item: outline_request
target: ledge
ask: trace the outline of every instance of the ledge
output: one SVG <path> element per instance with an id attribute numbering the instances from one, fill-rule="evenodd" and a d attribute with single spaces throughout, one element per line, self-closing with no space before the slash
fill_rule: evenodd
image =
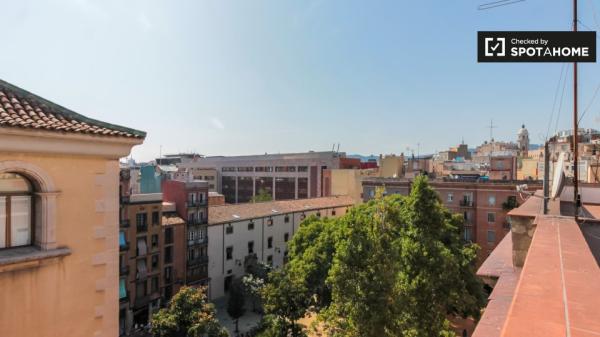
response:
<path id="1" fill-rule="evenodd" d="M 71 254 L 71 250 L 68 248 L 60 248 L 48 250 L 42 250 L 37 247 L 31 246 L 21 247 L 8 249 L 0 251 L 0 273 L 29 268 L 37 267 L 41 265 L 42 261 L 52 259 L 63 257 Z"/>

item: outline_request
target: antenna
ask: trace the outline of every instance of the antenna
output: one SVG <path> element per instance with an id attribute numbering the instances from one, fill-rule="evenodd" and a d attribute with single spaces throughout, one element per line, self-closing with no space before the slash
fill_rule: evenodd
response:
<path id="1" fill-rule="evenodd" d="M 490 130 L 490 142 L 493 142 L 493 129 L 497 128 L 497 126 L 493 124 L 493 119 L 490 120 L 490 125 L 485 128 L 487 128 L 491 129 Z"/>
<path id="2" fill-rule="evenodd" d="M 338 142 L 337 147 L 337 151 L 335 152 L 339 153 L 340 142 L 339 144 Z"/>

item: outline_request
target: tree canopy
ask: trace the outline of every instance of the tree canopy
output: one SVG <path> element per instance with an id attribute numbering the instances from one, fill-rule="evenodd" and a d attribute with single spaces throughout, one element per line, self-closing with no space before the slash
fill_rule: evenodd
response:
<path id="1" fill-rule="evenodd" d="M 280 312 L 279 317 L 286 317 L 293 322 L 302 310 L 316 309 L 324 328 L 333 336 L 452 336 L 447 319 L 448 315 L 479 317 L 481 307 L 486 303 L 481 283 L 474 273 L 477 246 L 462 242 L 463 218 L 450 213 L 442 204 L 437 194 L 429 185 L 426 177 L 419 176 L 414 181 L 409 196 L 392 195 L 384 197 L 381 192 L 373 201 L 354 207 L 343 217 L 335 219 L 308 218 L 290 242 L 289 263 L 264 287 L 265 312 L 270 313 Z"/>
<path id="2" fill-rule="evenodd" d="M 229 335 L 226 329 L 221 326 L 215 316 L 214 306 L 208 302 L 204 288 L 182 287 L 178 293 L 172 298 L 167 308 L 164 308 L 152 316 L 152 334 L 156 337 L 228 337 Z"/>

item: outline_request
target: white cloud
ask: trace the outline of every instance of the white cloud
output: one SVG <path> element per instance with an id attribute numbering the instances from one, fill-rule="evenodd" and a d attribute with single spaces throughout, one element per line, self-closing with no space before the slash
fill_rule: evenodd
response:
<path id="1" fill-rule="evenodd" d="M 211 120 L 211 122 L 214 128 L 221 130 L 224 130 L 225 128 L 225 127 L 221 120 L 220 120 L 216 117 L 212 117 Z"/>

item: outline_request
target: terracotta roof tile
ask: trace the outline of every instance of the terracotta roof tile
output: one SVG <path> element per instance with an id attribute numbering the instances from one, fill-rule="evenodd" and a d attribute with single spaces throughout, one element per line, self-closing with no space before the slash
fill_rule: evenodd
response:
<path id="1" fill-rule="evenodd" d="M 317 209 L 338 207 L 351 206 L 355 203 L 352 197 L 346 196 L 334 196 L 332 197 L 325 197 L 317 198 L 266 202 L 229 205 L 209 206 L 208 217 L 208 225 L 231 222 L 294 212 L 308 211 Z"/>
<path id="2" fill-rule="evenodd" d="M 0 80 L 0 128 L 8 128 L 39 129 L 49 131 L 86 134 L 121 137 L 136 138 L 145 138 L 145 132 L 131 129 L 111 124 L 88 118 L 26 91 L 4 81 Z"/>

